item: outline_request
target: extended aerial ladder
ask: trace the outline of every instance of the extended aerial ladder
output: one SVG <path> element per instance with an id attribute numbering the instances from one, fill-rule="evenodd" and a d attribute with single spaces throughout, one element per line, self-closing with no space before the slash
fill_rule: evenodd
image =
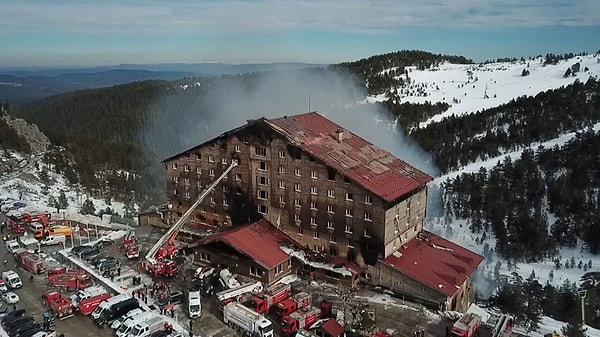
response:
<path id="1" fill-rule="evenodd" d="M 174 225 L 170 227 L 167 231 L 146 254 L 145 258 L 149 265 L 148 267 L 154 271 L 157 264 L 163 263 L 166 258 L 171 258 L 179 248 L 174 243 L 174 241 L 182 227 L 183 227 L 192 213 L 202 202 L 216 187 L 227 175 L 230 171 L 238 165 L 237 160 L 232 160 L 230 166 L 201 193 L 197 199 L 181 217 L 177 221 Z"/>

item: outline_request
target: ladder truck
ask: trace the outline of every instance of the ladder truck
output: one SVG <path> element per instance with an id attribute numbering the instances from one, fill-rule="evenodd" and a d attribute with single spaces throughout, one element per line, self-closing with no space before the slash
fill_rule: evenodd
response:
<path id="1" fill-rule="evenodd" d="M 224 306 L 231 302 L 239 302 L 241 298 L 246 295 L 251 294 L 257 294 L 263 292 L 263 286 L 261 282 L 251 283 L 243 284 L 235 288 L 227 289 L 216 294 L 219 305 L 219 310 L 222 311 Z"/>
<path id="2" fill-rule="evenodd" d="M 220 176 L 216 179 L 201 193 L 197 199 L 181 217 L 177 221 L 156 243 L 148 252 L 145 257 L 146 262 L 143 264 L 143 268 L 148 271 L 151 275 L 158 276 L 174 276 L 178 271 L 178 266 L 176 262 L 172 260 L 173 257 L 181 247 L 175 244 L 175 239 L 191 214 L 227 175 L 230 171 L 238 165 L 237 160 L 232 160 L 230 166 L 226 168 Z"/>

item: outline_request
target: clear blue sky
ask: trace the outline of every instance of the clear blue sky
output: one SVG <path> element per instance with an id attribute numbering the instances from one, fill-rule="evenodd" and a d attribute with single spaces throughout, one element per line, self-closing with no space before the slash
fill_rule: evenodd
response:
<path id="1" fill-rule="evenodd" d="M 419 49 L 437 53 L 460 54 L 478 61 L 508 56 L 532 56 L 549 52 L 560 53 L 585 51 L 594 52 L 600 49 L 600 0 L 286 0 L 30 0 L 0 1 L 0 67 L 113 65 L 123 63 L 211 62 L 242 63 L 290 61 L 328 63 L 354 60 L 373 55 L 404 49 Z"/>

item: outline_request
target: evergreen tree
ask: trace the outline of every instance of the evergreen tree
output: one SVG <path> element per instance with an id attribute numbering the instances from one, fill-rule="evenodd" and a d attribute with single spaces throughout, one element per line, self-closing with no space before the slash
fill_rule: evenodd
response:
<path id="1" fill-rule="evenodd" d="M 60 213 L 60 209 L 66 209 L 68 206 L 68 201 L 67 199 L 64 191 L 61 191 L 57 201 L 57 207 L 59 210 Z"/>
<path id="2" fill-rule="evenodd" d="M 95 206 L 93 203 L 94 202 L 90 199 L 86 199 L 83 204 L 81 208 L 80 213 L 84 215 L 89 214 L 90 214 L 94 215 L 96 211 Z"/>
<path id="3" fill-rule="evenodd" d="M 577 322 L 573 323 L 574 322 L 569 322 L 566 326 L 561 329 L 562 332 L 565 337 L 587 337 L 586 330 L 580 321 Z"/>

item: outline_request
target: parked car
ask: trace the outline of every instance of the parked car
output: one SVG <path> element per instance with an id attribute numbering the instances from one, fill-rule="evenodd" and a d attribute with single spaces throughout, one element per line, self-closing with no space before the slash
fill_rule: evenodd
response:
<path id="1" fill-rule="evenodd" d="M 30 316 L 19 316 L 21 317 L 16 317 L 8 321 L 3 323 L 3 326 L 5 330 L 9 330 L 17 326 L 21 325 L 26 324 L 29 322 L 33 322 L 35 320 Z"/>
<path id="2" fill-rule="evenodd" d="M 179 304 L 184 302 L 185 296 L 183 292 L 179 291 L 174 291 L 169 294 L 169 295 L 157 300 L 155 303 L 159 308 L 162 308 L 170 304 Z"/>
<path id="3" fill-rule="evenodd" d="M 7 315 L 2 318 L 1 323 L 3 327 L 4 325 L 4 324 L 14 318 L 23 316 L 25 312 L 25 309 L 17 309 L 19 310 L 14 310 L 7 313 Z"/>
<path id="4" fill-rule="evenodd" d="M 0 303 L 0 315 L 3 315 L 7 313 L 7 308 L 4 304 Z"/>
<path id="5" fill-rule="evenodd" d="M 98 240 L 94 245 L 94 247 L 100 249 L 111 246 L 113 245 L 113 241 L 107 238 L 105 238 Z"/>
<path id="6" fill-rule="evenodd" d="M 100 252 L 99 249 L 95 248 L 91 248 L 89 249 L 84 250 L 80 252 L 79 251 L 78 257 L 83 260 L 87 261 L 99 255 Z"/>
<path id="7" fill-rule="evenodd" d="M 89 260 L 89 264 L 95 268 L 98 268 L 99 264 L 105 261 L 112 260 L 116 260 L 116 259 L 110 256 L 106 255 L 102 255 L 102 256 L 99 255 Z"/>
<path id="8" fill-rule="evenodd" d="M 100 263 L 97 268 L 100 272 L 103 272 L 114 269 L 119 268 L 121 264 L 119 261 L 115 260 L 107 260 Z"/>
<path id="9" fill-rule="evenodd" d="M 7 331 L 10 337 L 11 336 L 18 336 L 23 333 L 30 330 L 35 329 L 40 329 L 41 327 L 42 326 L 38 323 L 30 322 L 25 324 L 14 327 L 11 329 Z"/>
<path id="10" fill-rule="evenodd" d="M 70 255 L 78 255 L 81 251 L 92 248 L 94 248 L 89 245 L 80 245 L 73 247 L 70 251 Z"/>
<path id="11" fill-rule="evenodd" d="M 5 293 L 4 293 L 0 296 L 2 300 L 3 301 L 8 304 L 15 304 L 19 302 L 19 297 L 16 293 L 12 292 L 7 292 Z"/>

